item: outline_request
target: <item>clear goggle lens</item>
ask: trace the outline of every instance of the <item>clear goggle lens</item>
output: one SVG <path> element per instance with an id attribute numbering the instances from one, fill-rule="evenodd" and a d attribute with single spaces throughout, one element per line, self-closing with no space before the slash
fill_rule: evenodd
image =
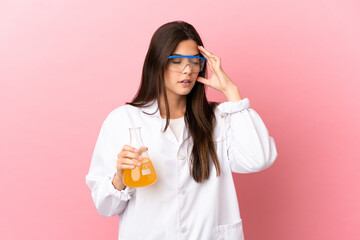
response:
<path id="1" fill-rule="evenodd" d="M 194 56 L 176 55 L 172 55 L 174 56 L 170 56 L 168 62 L 167 66 L 169 70 L 179 72 L 183 72 L 186 66 L 189 65 L 193 73 L 194 72 L 201 72 L 204 68 L 206 59 L 202 57 Z"/>

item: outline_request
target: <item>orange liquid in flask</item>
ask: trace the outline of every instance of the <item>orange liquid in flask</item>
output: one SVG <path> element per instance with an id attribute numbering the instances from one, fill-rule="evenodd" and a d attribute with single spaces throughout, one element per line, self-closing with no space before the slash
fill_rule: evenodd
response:
<path id="1" fill-rule="evenodd" d="M 131 169 L 124 169 L 123 174 L 123 181 L 126 186 L 133 187 L 141 187 L 150 185 L 156 182 L 157 178 L 157 176 L 154 168 L 149 158 L 143 158 L 141 161 L 142 166 L 136 166 L 135 168 Z"/>
<path id="2" fill-rule="evenodd" d="M 147 153 L 148 152 L 143 152 L 142 155 L 141 166 L 136 166 L 132 169 L 123 169 L 123 182 L 126 186 L 131 187 L 141 187 L 148 186 L 156 182 L 157 176 L 155 169 Z M 144 145 L 142 141 L 141 136 L 140 127 L 136 128 L 130 128 L 130 146 L 137 148 L 139 148 Z"/>

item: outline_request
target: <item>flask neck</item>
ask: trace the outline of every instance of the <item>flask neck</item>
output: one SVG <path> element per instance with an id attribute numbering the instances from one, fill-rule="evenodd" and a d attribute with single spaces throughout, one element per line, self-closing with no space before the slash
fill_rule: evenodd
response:
<path id="1" fill-rule="evenodd" d="M 130 146 L 134 147 L 138 149 L 142 146 L 144 146 L 141 136 L 141 128 L 139 127 L 135 128 L 129 128 L 130 134 Z"/>

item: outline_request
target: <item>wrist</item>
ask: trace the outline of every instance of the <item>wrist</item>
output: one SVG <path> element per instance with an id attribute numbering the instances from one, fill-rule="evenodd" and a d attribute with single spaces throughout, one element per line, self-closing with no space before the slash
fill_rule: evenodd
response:
<path id="1" fill-rule="evenodd" d="M 114 187 L 116 189 L 120 191 L 125 189 L 126 187 L 126 185 L 124 185 L 122 179 L 122 175 L 120 175 L 117 173 L 115 173 L 112 183 L 112 184 Z"/>
<path id="2" fill-rule="evenodd" d="M 242 100 L 241 96 L 236 85 L 234 84 L 233 86 L 229 87 L 223 91 L 224 94 L 228 100 L 229 101 L 234 102 Z"/>

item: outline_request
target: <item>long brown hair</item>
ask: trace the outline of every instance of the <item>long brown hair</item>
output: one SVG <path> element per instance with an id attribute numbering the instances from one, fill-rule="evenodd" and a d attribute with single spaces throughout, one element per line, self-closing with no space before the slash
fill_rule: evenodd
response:
<path id="1" fill-rule="evenodd" d="M 164 130 L 165 132 L 170 122 L 170 111 L 165 86 L 164 73 L 168 58 L 181 41 L 192 39 L 199 45 L 203 45 L 200 36 L 192 25 L 183 21 L 173 21 L 163 25 L 156 30 L 152 37 L 144 63 L 142 72 L 141 83 L 136 95 L 131 102 L 125 103 L 138 107 L 143 107 L 155 99 L 160 103 L 160 94 L 164 95 L 166 110 L 166 125 Z M 186 112 L 184 117 L 186 126 L 193 141 L 193 147 L 190 159 L 190 173 L 196 182 L 200 183 L 209 178 L 210 174 L 210 163 L 212 161 L 216 168 L 217 177 L 220 175 L 220 164 L 215 149 L 213 134 L 216 119 L 215 118 L 214 109 L 218 103 L 214 102 L 208 102 L 205 92 L 205 85 L 197 81 L 191 91 L 186 97 Z M 202 72 L 199 72 L 199 76 L 207 78 L 206 63 Z"/>

